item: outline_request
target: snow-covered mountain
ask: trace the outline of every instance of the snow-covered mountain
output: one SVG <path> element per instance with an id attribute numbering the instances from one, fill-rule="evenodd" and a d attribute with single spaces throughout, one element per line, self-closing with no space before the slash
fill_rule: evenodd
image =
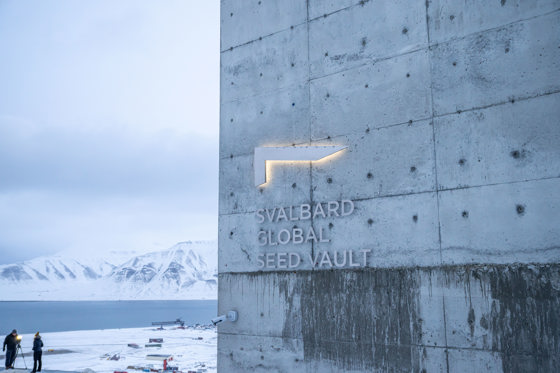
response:
<path id="1" fill-rule="evenodd" d="M 9 300 L 129 300 L 152 299 L 217 299 L 217 243 L 214 241 L 180 242 L 167 250 L 140 255 L 129 252 L 112 252 L 99 257 L 89 255 L 77 258 L 62 254 L 50 257 L 41 257 L 21 263 L 0 266 L 0 301 Z"/>

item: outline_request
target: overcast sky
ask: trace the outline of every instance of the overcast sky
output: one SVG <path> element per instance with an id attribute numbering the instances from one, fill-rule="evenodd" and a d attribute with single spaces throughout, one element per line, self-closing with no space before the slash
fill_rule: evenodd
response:
<path id="1" fill-rule="evenodd" d="M 219 73 L 219 1 L 97 0 L 0 0 L 0 264 L 11 263 L 61 251 L 84 252 L 116 250 L 136 250 L 145 251 L 168 248 L 180 240 L 217 239 Z"/>

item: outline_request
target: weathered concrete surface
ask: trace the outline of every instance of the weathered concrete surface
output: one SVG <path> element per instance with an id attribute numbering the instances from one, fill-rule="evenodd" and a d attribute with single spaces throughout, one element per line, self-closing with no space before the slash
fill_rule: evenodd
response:
<path id="1" fill-rule="evenodd" d="M 419 51 L 347 71 L 311 81 L 311 136 L 313 140 L 353 133 L 364 133 L 369 128 L 377 128 L 406 123 L 412 120 L 422 120 L 430 117 L 431 109 L 429 57 L 427 51 Z M 399 107 L 399 110 L 385 110 L 389 107 Z"/>
<path id="2" fill-rule="evenodd" d="M 433 140 L 433 130 L 430 121 L 419 121 L 407 125 L 387 127 L 378 129 L 371 129 L 358 134 L 336 137 L 330 140 L 314 142 L 314 144 L 353 144 L 350 148 L 338 156 L 312 166 L 312 180 L 315 187 L 313 193 L 314 200 L 321 201 L 336 199 L 340 196 L 354 200 L 435 191 L 435 168 Z"/>
<path id="3" fill-rule="evenodd" d="M 272 1 L 225 1 L 221 0 L 221 28 L 226 31 L 222 33 L 221 44 L 221 50 L 226 50 L 283 30 L 288 29 L 292 26 L 298 25 L 306 22 L 307 18 L 306 11 L 306 2 L 299 0 L 283 0 L 282 2 Z"/>
<path id="4" fill-rule="evenodd" d="M 287 30 L 239 47 L 227 50 L 221 53 L 221 82 L 220 86 L 222 102 L 233 101 L 246 97 L 251 97 L 280 89 L 294 86 L 306 80 L 308 75 L 307 55 L 300 52 L 307 49 L 307 34 L 305 25 Z"/>
<path id="5" fill-rule="evenodd" d="M 431 40 L 437 42 L 465 36 L 528 19 L 535 18 L 559 9 L 560 5 L 557 0 L 539 0 L 531 1 L 517 0 L 483 1 L 470 2 L 467 6 L 460 2 L 453 0 L 430 0 L 428 10 L 430 34 Z"/>
<path id="6" fill-rule="evenodd" d="M 309 138 L 309 86 L 301 85 L 280 90 L 267 94 L 261 95 L 256 99 L 252 97 L 224 103 L 221 107 L 221 115 L 222 119 L 221 136 L 230 139 L 220 148 L 220 158 L 226 158 L 231 156 L 252 155 L 254 148 L 260 146 L 273 146 L 277 144 L 297 144 L 306 143 Z M 264 142 L 262 133 L 267 133 L 270 137 L 269 142 Z"/>
<path id="7" fill-rule="evenodd" d="M 558 262 L 560 255 L 560 230 L 558 226 L 560 210 L 560 178 L 542 180 L 454 190 L 440 193 L 440 206 L 442 259 L 444 263 L 477 263 Z"/>
<path id="8" fill-rule="evenodd" d="M 560 135 L 558 119 L 560 115 L 560 95 L 555 94 L 493 107 L 483 110 L 477 110 L 442 117 L 434 119 L 439 182 L 440 189 L 446 189 L 515 182 L 545 178 L 554 178 L 560 176 Z"/>
<path id="9" fill-rule="evenodd" d="M 560 49 L 558 43 L 560 32 L 560 11 L 554 13 L 508 25 L 482 33 L 477 33 L 456 41 L 445 42 L 432 47 L 432 62 L 434 113 L 438 115 L 488 106 L 496 104 L 560 91 L 560 79 L 556 79 L 560 71 Z"/>
<path id="10" fill-rule="evenodd" d="M 232 308 L 239 310 L 240 318 L 237 323 L 221 324 L 219 328 L 221 341 L 220 362 L 233 371 L 263 370 L 304 372 L 309 371 L 333 372 L 382 371 L 414 372 L 427 371 L 446 371 L 446 360 L 450 361 L 450 371 L 475 372 L 485 369 L 519 372 L 526 371 L 555 372 L 560 355 L 560 265 L 492 265 L 436 267 L 430 268 L 370 269 L 346 271 L 312 271 L 229 274 L 220 274 L 220 313 Z M 469 365 L 469 359 L 477 361 Z"/>
<path id="11" fill-rule="evenodd" d="M 399 53 L 400 54 L 418 49 L 427 44 L 427 36 L 425 6 L 421 1 L 396 0 L 389 2 L 378 2 L 374 1 L 364 2 L 359 11 L 354 8 L 347 8 L 326 17 L 320 17 L 309 22 L 309 31 L 310 45 L 309 52 L 311 77 L 316 78 L 354 67 Z"/>
<path id="12" fill-rule="evenodd" d="M 467 372 L 490 371 L 517 372 L 560 372 L 559 324 L 560 252 L 560 4 L 559 0 L 430 1 L 349 0 L 222 0 L 219 273 L 219 312 L 237 309 L 239 321 L 219 325 L 218 368 L 224 372 Z M 258 146 L 288 146 L 292 145 L 346 145 L 348 149 L 322 162 L 287 162 L 270 166 L 270 182 L 258 188 L 253 184 L 253 149 Z M 285 222 L 258 222 L 257 210 L 352 199 L 355 209 L 352 214 Z M 368 250 L 366 266 L 303 263 L 296 269 L 279 265 L 259 266 L 261 255 L 294 252 L 308 258 L 327 253 L 329 258 L 346 250 Z M 258 234 L 263 230 L 274 232 L 294 228 L 324 230 L 325 241 L 283 245 L 259 245 Z"/>

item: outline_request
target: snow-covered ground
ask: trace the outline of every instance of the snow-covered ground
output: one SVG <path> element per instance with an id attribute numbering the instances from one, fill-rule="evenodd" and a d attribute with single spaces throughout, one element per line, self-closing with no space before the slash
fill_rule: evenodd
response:
<path id="1" fill-rule="evenodd" d="M 79 372 L 89 369 L 101 373 L 112 373 L 116 371 L 125 371 L 129 373 L 140 372 L 142 370 L 131 370 L 128 366 L 147 367 L 151 366 L 155 369 L 162 369 L 164 364 L 160 361 L 146 359 L 148 354 L 168 354 L 174 358 L 167 365 L 178 367 L 181 372 L 193 371 L 210 372 L 216 372 L 217 348 L 217 335 L 216 328 L 210 327 L 191 327 L 184 329 L 177 329 L 171 328 L 163 330 L 148 328 L 115 329 L 46 333 L 42 334 L 44 345 L 43 370 L 59 370 Z M 31 351 L 33 334 L 24 334 L 21 344 L 25 354 Z M 150 338 L 163 338 L 162 347 L 145 347 Z M 50 350 L 71 350 L 73 353 L 57 354 L 49 354 L 45 351 Z M 24 368 L 23 358 L 18 357 L 15 364 L 16 368 Z M 26 356 L 25 360 L 28 368 L 32 368 L 33 361 L 31 356 Z M 130 343 L 136 343 L 140 348 L 131 348 L 126 345 Z M 120 356 L 120 360 L 108 360 L 115 355 Z"/>

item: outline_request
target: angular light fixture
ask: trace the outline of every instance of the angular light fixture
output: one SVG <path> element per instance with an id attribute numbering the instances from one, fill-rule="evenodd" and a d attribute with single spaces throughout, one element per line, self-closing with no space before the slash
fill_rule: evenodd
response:
<path id="1" fill-rule="evenodd" d="M 271 161 L 283 161 L 287 162 L 298 161 L 319 161 L 338 152 L 347 148 L 347 146 L 289 146 L 287 147 L 258 147 L 254 149 L 254 176 L 255 186 L 259 186 L 267 182 L 266 166 L 266 162 Z"/>

